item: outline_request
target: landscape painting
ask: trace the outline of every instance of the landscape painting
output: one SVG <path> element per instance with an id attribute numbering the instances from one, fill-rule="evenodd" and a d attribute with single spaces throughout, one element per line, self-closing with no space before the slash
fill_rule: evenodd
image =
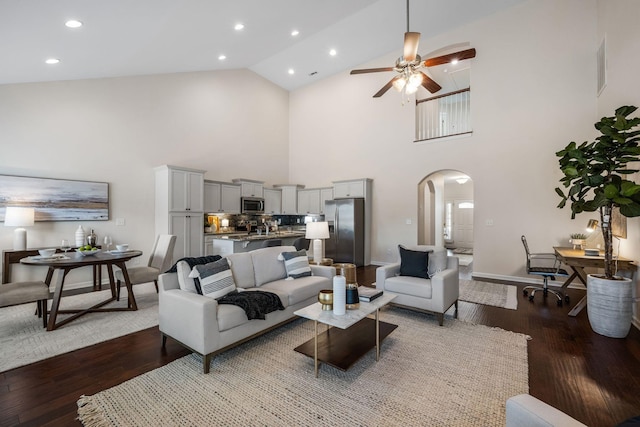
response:
<path id="1" fill-rule="evenodd" d="M 109 183 L 68 180 L 0 175 L 0 221 L 4 221 L 6 206 L 34 207 L 35 211 L 35 221 L 67 221 L 90 220 L 109 220 Z"/>

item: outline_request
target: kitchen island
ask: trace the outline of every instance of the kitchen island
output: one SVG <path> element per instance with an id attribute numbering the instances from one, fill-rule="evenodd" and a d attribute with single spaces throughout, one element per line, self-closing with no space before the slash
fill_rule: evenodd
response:
<path id="1" fill-rule="evenodd" d="M 282 240 L 282 246 L 292 246 L 294 241 L 300 237 L 304 237 L 306 233 L 295 231 L 284 231 L 280 232 L 271 232 L 267 235 L 263 234 L 259 235 L 255 233 L 248 234 L 248 233 L 205 234 L 204 255 L 217 255 L 224 256 L 231 253 L 246 252 L 260 248 L 265 240 L 276 239 Z"/>

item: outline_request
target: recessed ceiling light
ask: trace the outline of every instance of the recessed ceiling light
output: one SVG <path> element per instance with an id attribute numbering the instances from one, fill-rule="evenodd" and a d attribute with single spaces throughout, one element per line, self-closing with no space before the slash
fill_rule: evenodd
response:
<path id="1" fill-rule="evenodd" d="M 293 75 L 295 72 L 295 70 L 291 68 L 288 70 L 288 74 Z"/>
<path id="2" fill-rule="evenodd" d="M 226 55 L 222 54 L 218 56 L 218 59 L 221 60 L 221 61 L 226 59 L 227 58 Z"/>
<path id="3" fill-rule="evenodd" d="M 234 28 L 236 31 L 240 31 L 240 30 L 244 29 L 244 24 L 240 23 L 237 23 L 234 27 Z"/>
<path id="4" fill-rule="evenodd" d="M 59 59 L 55 58 L 50 58 L 45 60 L 45 63 L 51 65 L 57 64 L 61 61 Z"/>
<path id="5" fill-rule="evenodd" d="M 70 28 L 78 28 L 82 26 L 84 24 L 80 21 L 76 20 L 69 20 L 65 22 L 65 26 L 66 26 Z"/>
<path id="6" fill-rule="evenodd" d="M 294 30 L 291 31 L 291 36 L 295 36 L 294 37 L 298 35 L 299 35 L 299 31 L 294 29 Z"/>
<path id="7" fill-rule="evenodd" d="M 337 51 L 335 49 L 331 49 L 329 52 L 330 57 L 331 56 L 335 56 L 337 55 Z"/>

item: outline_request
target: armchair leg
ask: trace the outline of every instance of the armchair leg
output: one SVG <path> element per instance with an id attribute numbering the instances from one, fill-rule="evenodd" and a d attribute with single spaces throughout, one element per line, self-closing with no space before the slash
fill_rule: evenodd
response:
<path id="1" fill-rule="evenodd" d="M 457 299 L 454 303 L 455 309 L 454 314 L 454 318 L 458 319 L 458 301 Z"/>
<path id="2" fill-rule="evenodd" d="M 442 313 L 436 313 L 439 324 L 439 326 L 443 326 L 444 316 L 444 314 Z"/>
<path id="3" fill-rule="evenodd" d="M 158 283 L 157 280 L 154 280 L 155 287 L 156 291 L 156 293 L 159 293 Z"/>
<path id="4" fill-rule="evenodd" d="M 208 374 L 210 371 L 211 354 L 208 354 L 203 356 L 203 370 L 204 374 Z"/>
<path id="5" fill-rule="evenodd" d="M 164 334 L 162 334 L 162 348 L 164 349 L 166 348 L 167 336 Z"/>

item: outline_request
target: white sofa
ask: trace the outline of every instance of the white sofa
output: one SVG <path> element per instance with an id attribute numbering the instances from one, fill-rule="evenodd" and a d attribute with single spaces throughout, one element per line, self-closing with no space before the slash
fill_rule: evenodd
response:
<path id="1" fill-rule="evenodd" d="M 586 427 L 586 426 L 568 415 L 540 400 L 528 394 L 521 394 L 508 399 L 506 403 L 506 427 Z"/>
<path id="2" fill-rule="evenodd" d="M 217 300 L 181 289 L 178 280 L 178 273 L 166 273 L 159 276 L 159 327 L 163 337 L 163 347 L 167 337 L 173 338 L 189 349 L 203 356 L 203 373 L 208 373 L 212 356 L 294 319 L 293 312 L 317 301 L 317 296 L 320 290 L 332 288 L 332 279 L 335 274 L 335 268 L 326 266 L 311 266 L 312 276 L 288 279 L 283 261 L 277 259 L 280 253 L 297 251 L 292 245 L 258 249 L 250 252 L 227 255 L 236 286 L 248 290 L 259 290 L 271 292 L 278 295 L 285 309 L 268 313 L 265 320 L 257 319 L 249 320 L 243 309 L 234 305 L 218 304 Z"/>
<path id="3" fill-rule="evenodd" d="M 439 325 L 443 326 L 444 314 L 451 306 L 455 304 L 457 314 L 459 290 L 459 262 L 457 257 L 448 256 L 445 247 L 419 245 L 405 248 L 414 251 L 429 252 L 428 268 L 431 279 L 417 277 L 405 276 L 399 276 L 401 266 L 400 262 L 379 267 L 376 271 L 376 288 L 396 294 L 393 304 L 435 313 L 438 319 Z"/>

